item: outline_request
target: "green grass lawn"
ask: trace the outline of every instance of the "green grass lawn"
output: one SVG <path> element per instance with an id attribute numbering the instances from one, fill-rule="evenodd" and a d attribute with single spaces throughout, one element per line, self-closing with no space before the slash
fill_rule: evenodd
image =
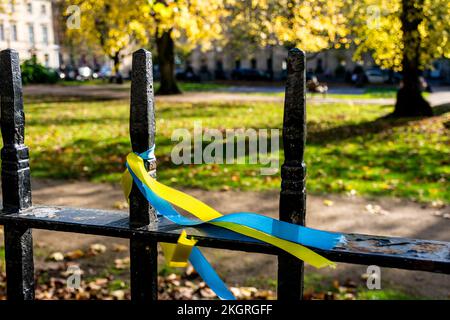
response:
<path id="1" fill-rule="evenodd" d="M 397 92 L 397 88 L 391 87 L 372 87 L 370 88 L 366 88 L 363 93 L 359 94 L 329 94 L 328 96 L 330 97 L 344 99 L 387 99 L 391 98 L 392 99 L 396 98 Z M 429 96 L 429 92 L 423 92 L 422 94 L 425 98 Z"/>
<path id="2" fill-rule="evenodd" d="M 450 147 L 447 127 L 450 120 L 449 114 L 422 120 L 375 120 L 392 111 L 392 107 L 373 105 L 339 104 L 316 104 L 308 106 L 308 138 L 306 152 L 306 162 L 308 170 L 307 188 L 310 193 L 343 193 L 350 192 L 362 195 L 380 195 L 402 197 L 423 201 L 440 200 L 450 203 L 450 193 L 447 182 L 450 172 Z M 118 182 L 124 167 L 125 157 L 130 150 L 128 131 L 129 110 L 126 101 L 82 101 L 58 102 L 26 103 L 26 144 L 30 147 L 32 173 L 33 177 L 63 179 L 86 179 L 99 182 Z M 282 128 L 282 105 L 274 103 L 223 103 L 215 101 L 210 103 L 182 104 L 159 103 L 157 107 L 157 136 L 158 178 L 164 183 L 177 187 L 196 187 L 211 190 L 262 190 L 279 189 L 280 175 L 260 176 L 260 165 L 173 165 L 170 159 L 170 153 L 175 143 L 170 140 L 173 129 L 179 128 L 192 129 L 194 120 L 201 120 L 204 128 Z"/>

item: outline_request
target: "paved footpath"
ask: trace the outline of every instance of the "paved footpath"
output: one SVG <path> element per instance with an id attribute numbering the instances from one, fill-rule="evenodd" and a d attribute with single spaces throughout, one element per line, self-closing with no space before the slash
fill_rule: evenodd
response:
<path id="1" fill-rule="evenodd" d="M 250 101 L 263 102 L 284 102 L 284 97 L 282 94 L 276 95 L 270 93 L 282 93 L 283 88 L 275 87 L 261 88 L 245 87 L 231 87 L 223 91 L 195 92 L 189 92 L 179 95 L 157 96 L 155 101 L 163 101 L 184 103 L 220 101 L 229 102 L 246 102 Z M 106 85 L 67 86 L 55 85 L 32 85 L 24 87 L 24 96 L 42 96 L 71 97 L 79 97 L 83 98 L 120 100 L 121 99 L 129 99 L 129 87 L 126 85 Z M 307 97 L 309 103 L 336 103 L 349 102 L 361 104 L 379 104 L 386 105 L 395 103 L 395 99 L 378 98 L 372 99 L 368 99 L 358 98 L 359 90 L 355 89 L 348 92 L 355 93 L 355 97 L 350 99 L 334 98 L 332 92 L 325 97 L 318 95 L 311 96 L 309 93 Z M 435 92 L 431 93 L 428 99 L 433 106 L 446 103 L 450 103 L 450 87 L 436 87 Z M 341 93 L 339 90 L 334 93 Z"/>

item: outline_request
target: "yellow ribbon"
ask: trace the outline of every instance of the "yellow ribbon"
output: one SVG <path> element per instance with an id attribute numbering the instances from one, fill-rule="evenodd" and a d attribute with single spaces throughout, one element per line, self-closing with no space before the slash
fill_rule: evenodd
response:
<path id="1" fill-rule="evenodd" d="M 161 243 L 161 245 L 166 262 L 170 267 L 187 267 L 190 254 L 193 248 L 197 241 L 197 240 L 187 238 L 187 234 L 185 230 L 183 230 L 176 244 L 168 243 Z"/>
<path id="2" fill-rule="evenodd" d="M 222 214 L 199 200 L 189 195 L 160 183 L 149 175 L 145 168 L 143 160 L 137 154 L 131 153 L 127 155 L 127 162 L 136 177 L 149 188 L 159 197 L 184 210 L 192 214 L 202 221 L 210 223 L 267 243 L 271 244 L 285 251 L 317 268 L 322 268 L 328 266 L 335 268 L 335 263 L 307 248 L 296 243 L 281 239 L 257 230 L 244 226 L 230 222 L 212 222 L 211 220 L 222 216 Z M 127 169 L 124 173 L 122 179 L 123 188 L 126 196 L 128 197 L 132 184 L 132 178 Z"/>

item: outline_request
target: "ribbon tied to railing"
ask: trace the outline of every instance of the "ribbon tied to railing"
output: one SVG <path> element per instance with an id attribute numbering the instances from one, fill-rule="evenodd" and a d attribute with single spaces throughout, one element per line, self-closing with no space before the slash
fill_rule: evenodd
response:
<path id="1" fill-rule="evenodd" d="M 186 227 L 200 227 L 204 224 L 209 224 L 232 231 L 245 236 L 253 238 L 272 245 L 285 251 L 317 268 L 322 268 L 328 266 L 335 268 L 335 263 L 318 254 L 305 246 L 318 249 L 329 250 L 339 242 L 344 240 L 342 234 L 314 229 L 285 222 L 251 212 L 241 212 L 224 215 L 194 197 L 160 183 L 147 172 L 144 161 L 155 160 L 154 147 L 143 153 L 129 153 L 126 159 L 126 169 L 122 177 L 122 185 L 126 198 L 129 198 L 133 181 L 158 214 L 178 225 Z M 197 241 L 192 238 L 188 238 L 187 233 L 183 230 L 176 244 L 166 243 L 160 243 L 167 263 L 173 267 L 186 267 L 189 261 L 197 272 L 220 299 L 231 300 L 236 299 L 200 251 L 195 245 Z M 186 211 L 191 216 L 186 216 L 179 213 L 174 207 L 175 206 Z"/>

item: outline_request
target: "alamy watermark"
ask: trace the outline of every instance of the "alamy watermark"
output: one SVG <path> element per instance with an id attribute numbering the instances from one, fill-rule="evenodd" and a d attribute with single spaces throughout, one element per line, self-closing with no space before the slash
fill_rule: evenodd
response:
<path id="1" fill-rule="evenodd" d="M 370 290 L 375 290 L 373 289 L 380 290 L 381 288 L 381 268 L 375 265 L 371 265 L 367 267 L 366 275 L 367 274 L 368 275 L 366 283 L 367 288 Z"/>
<path id="2" fill-rule="evenodd" d="M 79 6 L 75 5 L 71 5 L 66 8 L 67 19 L 66 24 L 68 29 L 80 29 L 81 27 L 81 10 Z"/>
<path id="3" fill-rule="evenodd" d="M 367 20 L 367 25 L 368 29 L 372 29 L 376 30 L 380 29 L 381 25 L 381 10 L 380 6 L 376 5 L 371 5 L 366 8 Z"/>
<path id="4" fill-rule="evenodd" d="M 279 144 L 280 134 L 279 129 L 203 129 L 202 121 L 195 121 L 193 132 L 183 128 L 174 130 L 171 137 L 171 140 L 179 143 L 172 149 L 171 156 L 172 162 L 177 165 L 184 164 L 258 164 L 263 165 L 260 170 L 261 175 L 272 175 L 277 173 L 279 169 Z"/>
<path id="5" fill-rule="evenodd" d="M 81 288 L 81 280 L 82 270 L 76 265 L 70 265 L 65 273 L 69 275 L 66 282 L 68 288 L 72 289 L 77 290 Z"/>

